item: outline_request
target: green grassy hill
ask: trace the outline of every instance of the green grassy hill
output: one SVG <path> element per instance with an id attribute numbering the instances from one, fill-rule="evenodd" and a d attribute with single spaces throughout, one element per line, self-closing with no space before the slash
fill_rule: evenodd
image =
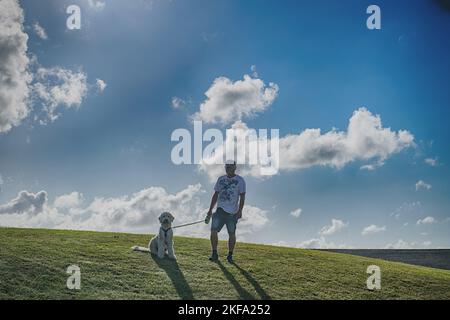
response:
<path id="1" fill-rule="evenodd" d="M 0 299 L 7 299 L 223 299 L 442 299 L 450 299 L 450 271 L 435 269 L 335 253 L 251 244 L 238 243 L 235 256 L 236 264 L 232 266 L 225 261 L 226 243 L 220 243 L 221 263 L 208 262 L 209 240 L 175 237 L 175 246 L 178 262 L 153 259 L 149 254 L 130 251 L 132 245 L 146 245 L 149 239 L 148 235 L 31 229 L 0 228 Z M 379 292 L 366 290 L 366 267 L 371 264 L 377 264 L 382 269 L 382 288 Z M 81 290 L 73 291 L 66 289 L 67 266 L 77 264 L 81 269 Z"/>

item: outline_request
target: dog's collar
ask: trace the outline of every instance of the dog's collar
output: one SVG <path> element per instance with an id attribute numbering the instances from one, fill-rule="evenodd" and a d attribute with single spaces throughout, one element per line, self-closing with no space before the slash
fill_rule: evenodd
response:
<path id="1" fill-rule="evenodd" d="M 161 229 L 165 232 L 169 231 L 169 230 L 173 228 L 171 227 L 170 227 L 167 229 L 165 229 L 161 227 Z"/>

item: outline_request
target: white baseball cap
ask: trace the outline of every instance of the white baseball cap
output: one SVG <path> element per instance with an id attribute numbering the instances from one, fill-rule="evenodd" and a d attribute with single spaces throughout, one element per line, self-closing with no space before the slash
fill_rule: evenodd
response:
<path id="1" fill-rule="evenodd" d="M 236 162 L 233 160 L 226 160 L 225 163 L 226 166 L 236 165 Z"/>

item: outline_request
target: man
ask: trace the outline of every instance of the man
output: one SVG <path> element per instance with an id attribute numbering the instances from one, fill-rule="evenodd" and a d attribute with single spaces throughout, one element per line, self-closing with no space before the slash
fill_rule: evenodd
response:
<path id="1" fill-rule="evenodd" d="M 242 212 L 245 201 L 246 185 L 244 179 L 240 176 L 235 174 L 236 169 L 236 165 L 235 161 L 227 161 L 225 167 L 226 175 L 219 177 L 214 187 L 215 192 L 212 197 L 210 207 L 207 216 L 207 220 L 212 216 L 211 233 L 210 237 L 212 250 L 211 261 L 218 261 L 218 255 L 217 249 L 218 241 L 218 234 L 225 224 L 229 235 L 228 246 L 229 251 L 227 258 L 228 262 L 233 263 L 233 252 L 236 241 L 236 237 L 235 233 L 238 220 L 242 217 Z M 214 208 L 217 202 L 217 208 L 216 213 L 212 214 Z"/>

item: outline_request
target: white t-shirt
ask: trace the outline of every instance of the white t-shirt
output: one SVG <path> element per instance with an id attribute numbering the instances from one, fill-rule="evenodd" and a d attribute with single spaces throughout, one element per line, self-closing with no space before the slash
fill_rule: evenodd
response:
<path id="1" fill-rule="evenodd" d="M 237 213 L 239 206 L 239 195 L 246 192 L 246 185 L 244 180 L 241 176 L 237 175 L 231 178 L 226 175 L 219 177 L 214 187 L 215 191 L 219 192 L 218 201 L 217 206 L 221 208 L 228 213 L 233 214 Z"/>

